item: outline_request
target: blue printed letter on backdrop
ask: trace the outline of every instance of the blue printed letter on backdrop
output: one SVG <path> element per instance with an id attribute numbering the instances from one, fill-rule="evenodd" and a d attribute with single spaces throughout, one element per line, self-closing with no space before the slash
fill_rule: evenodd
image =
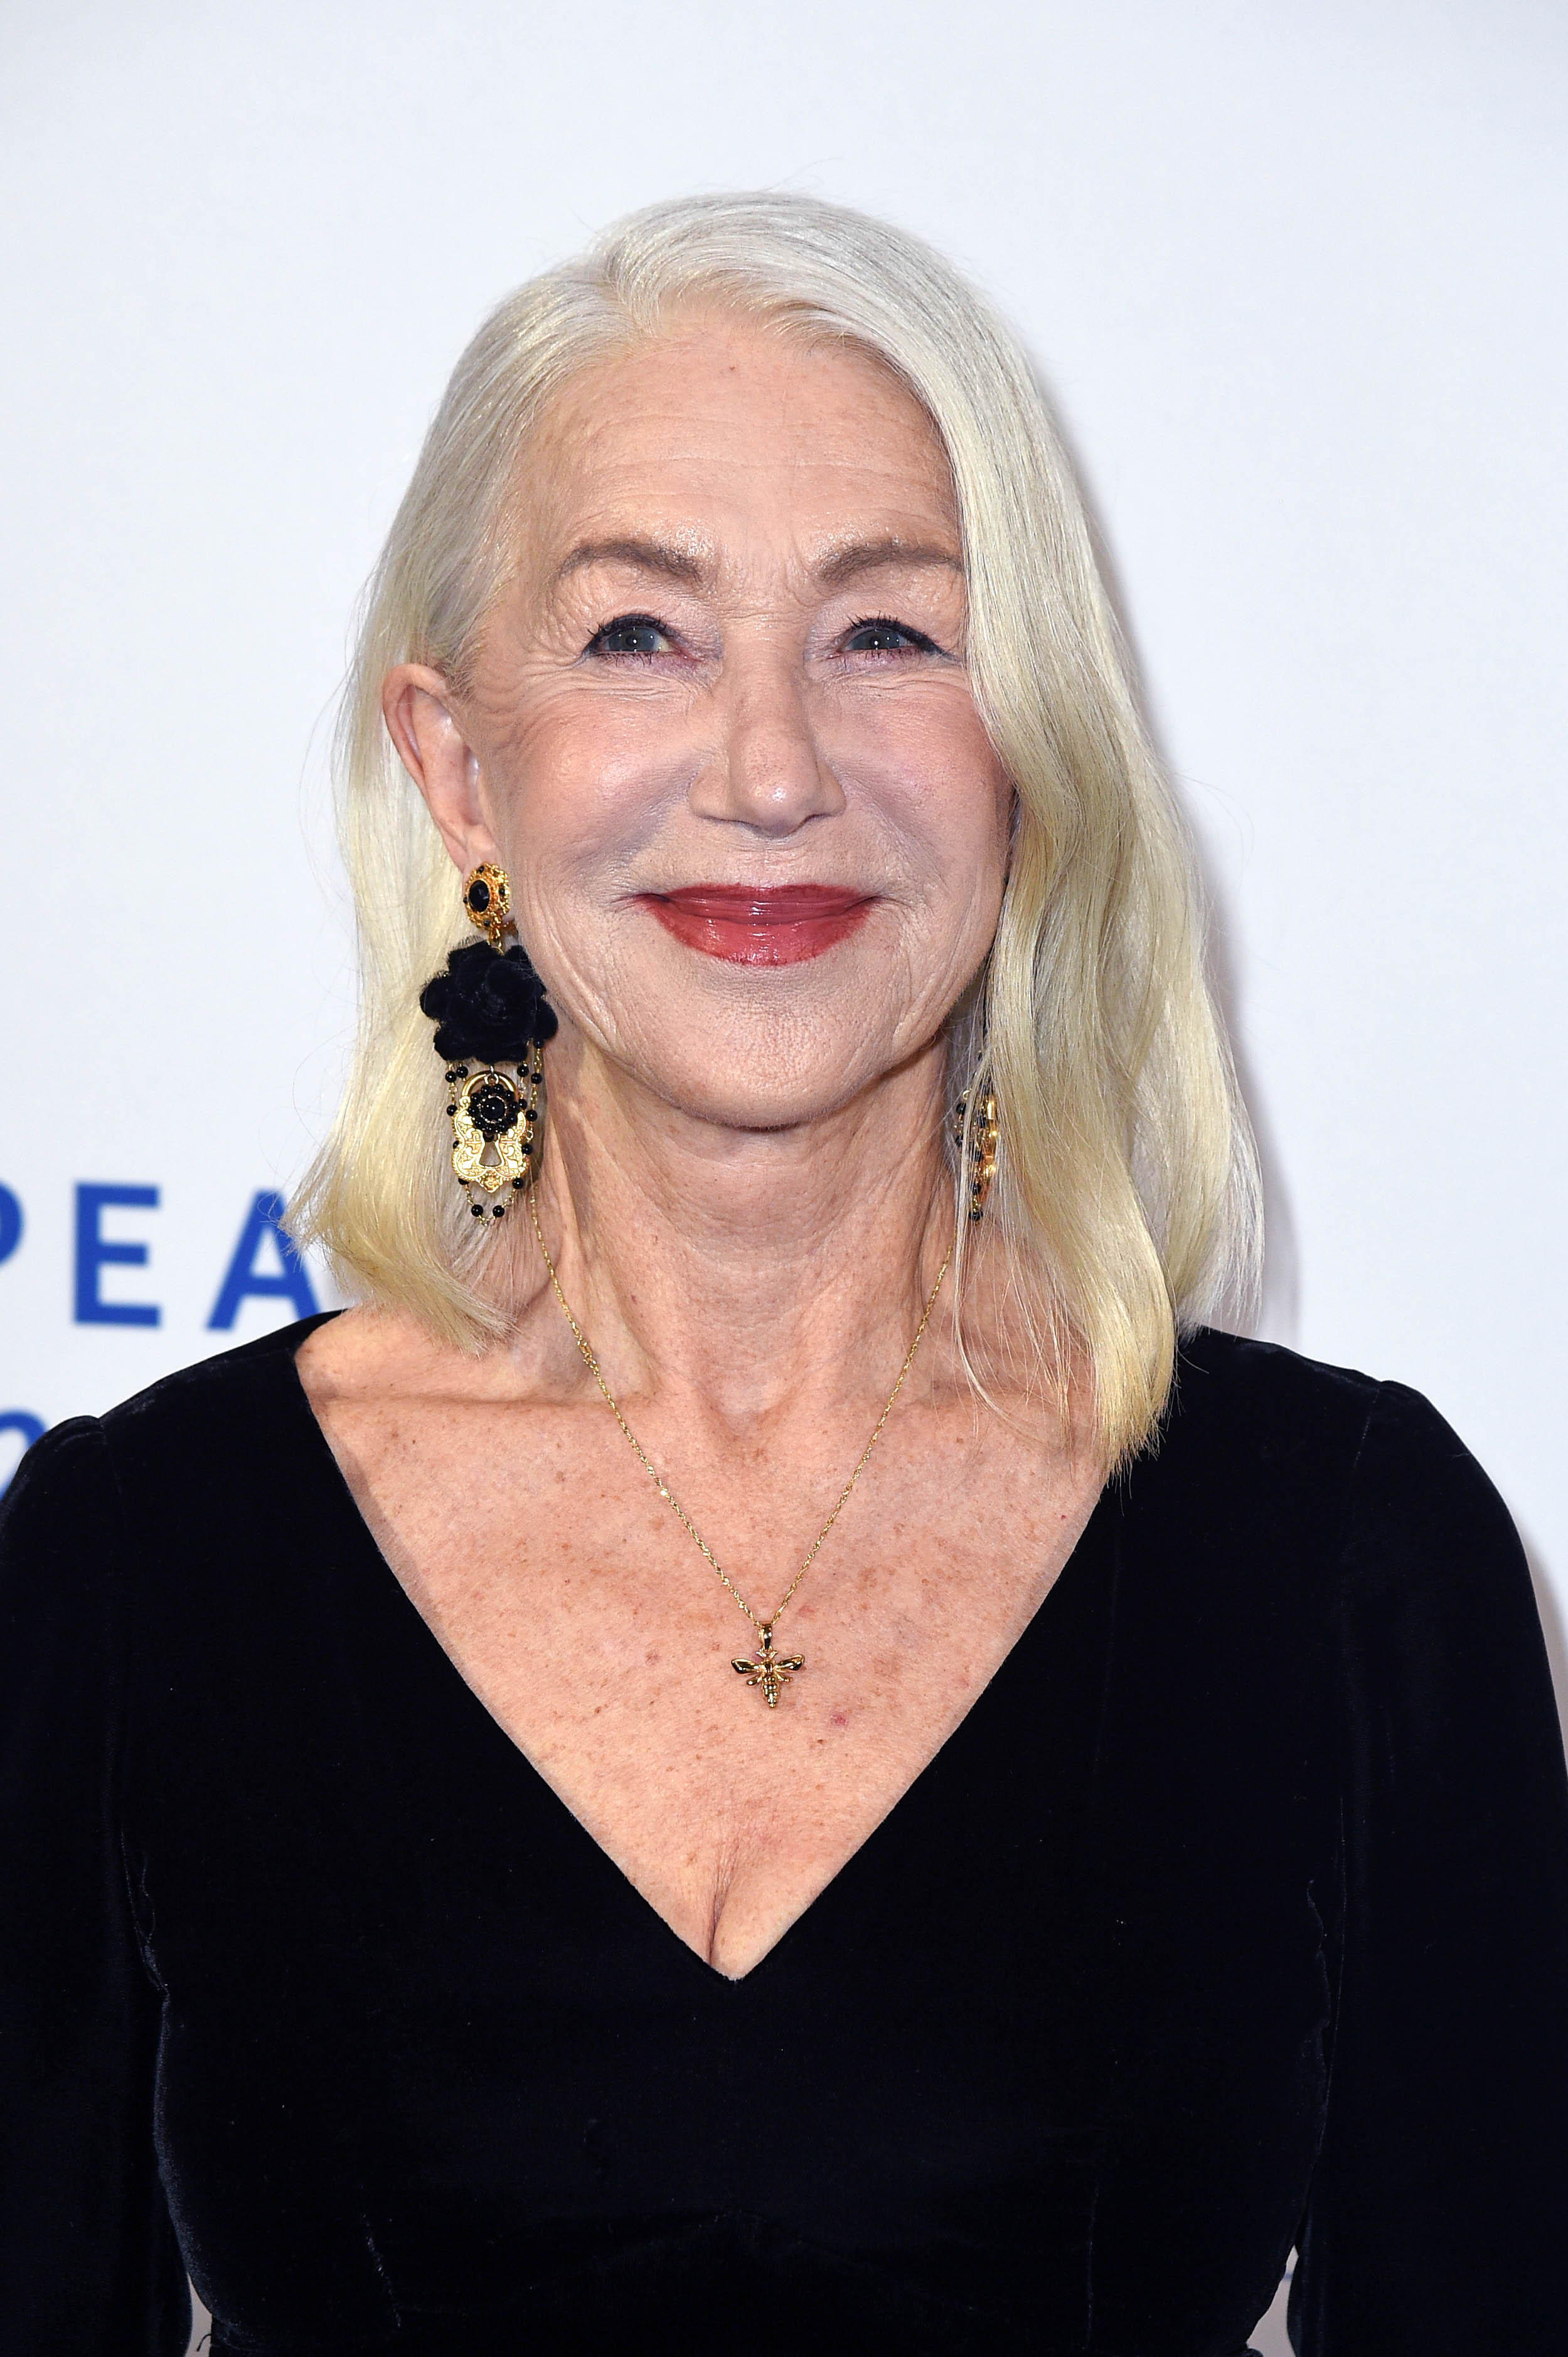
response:
<path id="1" fill-rule="evenodd" d="M 231 1329 L 242 1301 L 249 1297 L 287 1297 L 300 1318 L 313 1315 L 318 1308 L 306 1268 L 282 1224 L 285 1203 L 280 1194 L 263 1191 L 255 1194 L 208 1324 L 210 1329 Z M 280 1266 L 274 1274 L 258 1274 L 253 1266 L 258 1253 L 267 1236 L 271 1237 Z"/>
<path id="2" fill-rule="evenodd" d="M 157 1327 L 161 1321 L 161 1310 L 156 1304 L 104 1302 L 99 1293 L 100 1269 L 106 1265 L 145 1265 L 150 1257 L 147 1243 L 107 1241 L 101 1235 L 101 1215 L 105 1207 L 119 1206 L 156 1209 L 160 1200 L 157 1187 L 118 1184 L 80 1183 L 76 1190 L 75 1322 Z"/>
<path id="3" fill-rule="evenodd" d="M 0 1184 L 0 1263 L 5 1262 L 14 1254 L 19 1243 L 23 1230 L 23 1214 L 19 1200 L 10 1189 Z"/>

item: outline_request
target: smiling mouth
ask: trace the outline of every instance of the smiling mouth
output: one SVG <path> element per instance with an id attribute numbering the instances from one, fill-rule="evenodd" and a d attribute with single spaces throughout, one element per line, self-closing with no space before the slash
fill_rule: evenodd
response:
<path id="1" fill-rule="evenodd" d="M 804 962 L 823 952 L 854 931 L 868 913 L 875 896 L 826 885 L 806 884 L 763 888 L 716 885 L 693 886 L 671 892 L 639 894 L 636 899 L 678 940 L 695 951 L 735 963 L 775 967 Z"/>

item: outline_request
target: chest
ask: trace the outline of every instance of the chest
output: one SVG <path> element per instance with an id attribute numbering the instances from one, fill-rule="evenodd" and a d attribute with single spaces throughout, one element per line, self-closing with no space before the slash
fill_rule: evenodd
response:
<path id="1" fill-rule="evenodd" d="M 240 1501 L 207 1580 L 190 1585 L 138 1713 L 128 1776 L 130 1880 L 167 2001 L 158 2068 L 162 2145 L 212 2305 L 252 2340 L 307 2339 L 323 2314 L 369 2346 L 406 2338 L 409 2319 L 459 2317 L 452 2335 L 569 2347 L 585 2300 L 628 2286 L 601 2341 L 628 2350 L 704 2283 L 779 2301 L 780 2348 L 802 2347 L 802 2312 L 821 2286 L 822 2346 L 840 2344 L 854 2286 L 867 2287 L 855 2347 L 942 2352 L 1148 2347 L 1146 2289 L 1193 2322 L 1181 2348 L 1240 2348 L 1297 2217 L 1321 2126 L 1332 1796 L 1303 1818 L 1302 1771 L 1326 1713 L 1280 1547 L 1244 1550 L 1226 1520 L 1127 1527 L 1115 1498 L 940 1752 L 819 1891 L 751 1971 L 733 1942 L 764 1938 L 792 1870 L 790 1808 L 812 1801 L 810 1772 L 747 1833 L 718 1775 L 705 1784 L 740 1825 L 729 1881 L 696 1805 L 596 1824 L 553 1795 L 388 1576 L 343 1500 L 272 1479 Z M 712 1669 L 725 1761 L 784 1733 L 808 1761 L 818 1723 L 796 1709 L 841 1671 L 826 1580 L 814 1620 L 795 1623 L 808 1666 L 772 1714 L 733 1672 L 723 1591 Z M 839 1566 L 915 1612 L 921 1584 L 868 1540 Z M 608 1845 L 660 1886 L 671 1911 L 660 1923 Z M 624 1801 L 638 1774 L 625 1748 L 604 1789 Z M 714 1953 L 703 1948 L 702 1889 L 721 1898 Z M 515 1631 L 545 1651 L 548 1597 Z M 679 1663 L 673 1627 L 659 1623 L 660 1671 Z M 585 1749 L 551 1769 L 557 1791 L 583 1770 Z M 732 2304 L 706 2344 L 731 2346 Z M 554 1585 L 590 1577 L 585 1550 Z M 675 1596 L 681 1554 L 659 1557 Z"/>
<path id="2" fill-rule="evenodd" d="M 483 1405 L 463 1411 L 337 1417 L 328 1432 L 372 1532 L 415 1607 L 491 1717 L 673 1931 L 709 1962 L 734 1977 L 751 1969 L 857 1850 L 948 1739 L 1023 1633 L 1078 1540 L 1099 1485 L 1058 1454 L 961 1415 L 913 1413 L 835 1521 L 782 1611 L 778 1610 L 833 1502 L 832 1435 L 807 1472 L 770 1462 L 766 1450 L 691 1451 L 686 1503 L 709 1555 L 660 1494 L 602 1409 Z M 775 1684 L 757 1625 L 777 1615 L 772 1657 L 788 1667 Z"/>

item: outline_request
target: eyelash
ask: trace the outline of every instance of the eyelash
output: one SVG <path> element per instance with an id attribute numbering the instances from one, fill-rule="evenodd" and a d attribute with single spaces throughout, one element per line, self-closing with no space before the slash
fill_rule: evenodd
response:
<path id="1" fill-rule="evenodd" d="M 853 622 L 844 633 L 845 639 L 852 638 L 862 631 L 872 630 L 892 632 L 911 642 L 908 649 L 858 650 L 863 652 L 898 653 L 904 651 L 935 653 L 940 651 L 930 638 L 911 625 L 904 624 L 886 615 L 870 615 Z"/>
<path id="2" fill-rule="evenodd" d="M 613 617 L 593 633 L 585 650 L 585 654 L 593 655 L 597 651 L 607 661 L 646 661 L 654 659 L 651 655 L 632 653 L 621 649 L 611 654 L 599 644 L 613 634 L 646 629 L 666 638 L 671 635 L 656 618 L 649 614 L 634 611 Z"/>

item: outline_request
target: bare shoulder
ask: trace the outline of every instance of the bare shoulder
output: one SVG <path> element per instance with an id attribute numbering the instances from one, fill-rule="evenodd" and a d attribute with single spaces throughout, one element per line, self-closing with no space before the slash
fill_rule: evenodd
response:
<path id="1" fill-rule="evenodd" d="M 409 1317 L 378 1308 L 356 1307 L 348 1309 L 307 1337 L 295 1355 L 299 1378 L 314 1405 L 354 1399 L 401 1389 L 432 1352 L 431 1340 Z"/>
<path id="2" fill-rule="evenodd" d="M 419 1407 L 490 1407 L 500 1403 L 516 1405 L 550 1387 L 540 1380 L 538 1335 L 534 1331 L 476 1351 L 463 1351 L 433 1332 L 405 1310 L 362 1305 L 346 1311 L 305 1339 L 295 1361 L 309 1402 L 323 1421 Z"/>
<path id="3" fill-rule="evenodd" d="M 510 1352 L 502 1345 L 483 1352 L 467 1352 L 436 1337 L 409 1314 L 389 1308 L 365 1306 L 349 1308 L 306 1338 L 296 1356 L 300 1381 L 317 1414 L 395 1407 L 433 1401 L 481 1401 L 507 1395 L 516 1388 L 517 1373 Z"/>

